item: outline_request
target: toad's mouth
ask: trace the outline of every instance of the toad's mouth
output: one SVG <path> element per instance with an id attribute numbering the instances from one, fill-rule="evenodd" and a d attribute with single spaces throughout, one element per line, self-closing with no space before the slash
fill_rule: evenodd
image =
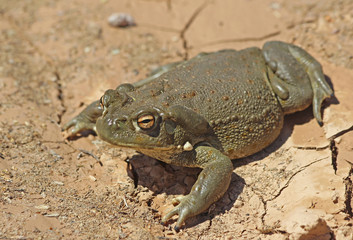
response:
<path id="1" fill-rule="evenodd" d="M 101 138 L 105 141 L 109 143 L 115 147 L 120 147 L 129 148 L 137 150 L 141 150 L 141 151 L 145 149 L 147 150 L 151 150 L 153 149 L 157 151 L 172 151 L 170 150 L 178 149 L 178 147 L 176 146 L 170 145 L 172 146 L 164 146 L 152 145 L 142 144 L 123 142 L 119 142 L 111 141 Z"/>
<path id="2" fill-rule="evenodd" d="M 98 131 L 98 136 L 104 141 L 108 143 L 109 143 L 115 147 L 121 147 L 135 149 L 135 150 L 140 149 L 152 150 L 153 149 L 157 151 L 171 151 L 179 148 L 177 147 L 179 146 L 171 145 L 166 145 L 152 137 L 144 136 L 145 137 L 133 136 L 127 136 L 116 134 L 111 134 L 113 133 L 108 134 L 108 135 Z"/>

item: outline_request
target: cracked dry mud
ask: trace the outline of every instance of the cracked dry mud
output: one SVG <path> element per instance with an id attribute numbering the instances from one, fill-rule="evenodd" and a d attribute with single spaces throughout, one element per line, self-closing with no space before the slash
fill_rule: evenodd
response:
<path id="1" fill-rule="evenodd" d="M 275 1 L 271 0 L 223 0 L 203 1 L 140 0 L 102 1 L 82 0 L 62 1 L 46 0 L 14 1 L 0 0 L 0 239 L 247 239 L 353 239 L 352 221 L 353 106 L 351 102 L 353 86 L 353 4 L 351 0 Z M 252 46 L 261 46 L 266 41 L 275 39 L 298 44 L 315 56 L 321 63 L 334 88 L 336 97 L 326 102 L 324 112 L 324 127 L 317 126 L 310 109 L 286 117 L 282 134 L 271 146 L 253 156 L 233 161 L 234 171 L 231 184 L 225 196 L 206 212 L 187 221 L 185 226 L 178 234 L 172 230 L 173 223 L 166 227 L 159 225 L 161 217 L 172 206 L 171 200 L 175 195 L 186 194 L 196 180 L 199 170 L 167 165 L 129 150 L 111 147 L 92 135 L 71 141 L 65 140 L 60 127 L 90 102 L 99 98 L 106 89 L 115 87 L 122 82 L 134 82 L 159 65 L 192 57 L 202 51 L 214 51 L 226 48 L 240 49 Z M 118 29 L 109 27 L 105 19 L 113 12 L 128 12 L 136 19 L 137 27 Z"/>

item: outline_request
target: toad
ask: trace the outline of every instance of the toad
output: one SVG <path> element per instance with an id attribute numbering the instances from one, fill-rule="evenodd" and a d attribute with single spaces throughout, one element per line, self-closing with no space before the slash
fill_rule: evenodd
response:
<path id="1" fill-rule="evenodd" d="M 303 110 L 312 104 L 313 114 L 319 124 L 322 125 L 321 106 L 324 99 L 334 95 L 326 81 L 320 63 L 300 47 L 282 42 L 273 41 L 265 43 L 262 50 L 255 47 L 239 51 L 231 50 L 224 50 L 212 53 L 203 53 L 189 60 L 171 64 L 161 67 L 148 78 L 132 84 L 123 84 L 114 89 L 107 90 L 100 100 L 92 103 L 77 116 L 67 123 L 63 128 L 72 136 L 89 129 L 95 131 L 101 139 L 113 145 L 130 148 L 164 162 L 179 166 L 203 168 L 197 180 L 188 195 L 175 198 L 173 202 L 176 206 L 161 219 L 164 225 L 173 215 L 179 215 L 174 229 L 179 229 L 186 219 L 201 213 L 223 196 L 229 186 L 233 169 L 231 159 L 241 158 L 255 153 L 266 147 L 277 138 L 282 128 L 284 115 Z"/>

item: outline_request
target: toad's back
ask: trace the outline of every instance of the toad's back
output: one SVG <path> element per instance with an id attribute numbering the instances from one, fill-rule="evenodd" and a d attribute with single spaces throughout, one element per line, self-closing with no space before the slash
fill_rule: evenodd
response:
<path id="1" fill-rule="evenodd" d="M 222 151 L 232 158 L 238 158 L 252 154 L 262 149 L 271 143 L 278 136 L 283 124 L 283 112 L 268 82 L 267 71 L 267 66 L 260 49 L 256 48 L 251 48 L 240 51 L 228 50 L 199 56 L 176 67 L 163 75 L 158 84 L 148 85 L 137 90 L 136 96 L 151 94 L 150 97 L 144 97 L 152 104 L 156 104 L 156 101 L 165 106 L 169 106 L 177 104 L 190 108 L 204 117 L 209 123 L 221 144 Z M 158 92 L 158 86 L 162 88 Z"/>

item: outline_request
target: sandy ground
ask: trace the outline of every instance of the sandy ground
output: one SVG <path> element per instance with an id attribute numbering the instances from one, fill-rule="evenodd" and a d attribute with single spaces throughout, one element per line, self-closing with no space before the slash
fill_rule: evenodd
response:
<path id="1" fill-rule="evenodd" d="M 349 0 L 276 1 L 272 0 L 175 0 L 69 0 L 35 0 L 19 1 L 0 0 L 0 239 L 312 239 L 353 239 L 352 187 L 353 173 L 353 107 L 351 95 L 353 88 L 353 2 Z M 61 126 L 92 101 L 98 99 L 106 89 L 113 88 L 123 82 L 133 82 L 145 77 L 148 72 L 159 65 L 192 57 L 203 51 L 214 51 L 226 48 L 240 49 L 252 46 L 262 47 L 263 42 L 274 39 L 294 43 L 306 49 L 322 63 L 324 71 L 334 88 L 336 96 L 324 104 L 324 127 L 319 127 L 313 117 L 310 109 L 285 117 L 286 123 L 281 135 L 271 146 L 255 155 L 234 161 L 234 172 L 230 187 L 225 196 L 205 213 L 190 219 L 178 234 L 173 230 L 174 220 L 167 226 L 160 225 L 160 219 L 172 206 L 171 199 L 177 195 L 188 193 L 200 170 L 170 166 L 129 150 L 111 147 L 92 135 L 68 141 L 61 132 Z M 129 28 L 113 28 L 108 25 L 106 17 L 115 12 L 128 12 L 135 18 L 137 26 Z"/>

